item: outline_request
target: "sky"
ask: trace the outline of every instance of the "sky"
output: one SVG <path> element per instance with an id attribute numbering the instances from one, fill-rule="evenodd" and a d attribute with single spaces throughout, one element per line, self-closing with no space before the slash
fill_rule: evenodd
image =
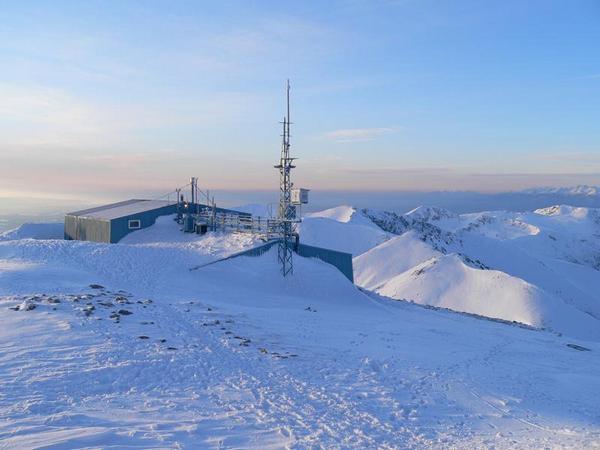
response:
<path id="1" fill-rule="evenodd" d="M 255 2 L 147 1 L 0 1 L 0 197 L 77 198 L 118 199 L 142 192 L 168 192 L 197 175 L 201 189 L 274 190 L 279 183 L 274 165 L 279 158 L 285 79 L 291 79 L 292 153 L 299 158 L 294 175 L 295 184 L 315 190 L 398 191 L 459 190 L 497 192 L 540 186 L 563 186 L 600 183 L 600 0 L 491 1 L 443 0 Z"/>

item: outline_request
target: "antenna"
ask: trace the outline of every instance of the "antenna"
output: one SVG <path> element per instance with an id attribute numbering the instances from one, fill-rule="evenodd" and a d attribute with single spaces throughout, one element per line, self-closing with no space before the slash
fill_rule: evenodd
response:
<path id="1" fill-rule="evenodd" d="M 294 225 L 296 217 L 295 207 L 291 203 L 291 194 L 292 188 L 291 175 L 291 171 L 294 167 L 293 162 L 294 158 L 289 157 L 290 141 L 290 84 L 288 79 L 286 85 L 286 116 L 283 121 L 282 147 L 279 165 L 274 167 L 280 171 L 280 196 L 278 220 L 279 224 L 280 238 L 278 245 L 278 259 L 281 266 L 282 274 L 285 278 L 288 274 L 293 274 L 293 249 Z"/>

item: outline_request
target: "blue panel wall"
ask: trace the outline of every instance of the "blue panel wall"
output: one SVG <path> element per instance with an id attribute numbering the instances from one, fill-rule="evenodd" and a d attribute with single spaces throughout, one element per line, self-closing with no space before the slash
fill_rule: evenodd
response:
<path id="1" fill-rule="evenodd" d="M 135 231 L 134 229 L 129 229 L 129 220 L 140 220 L 141 228 L 146 228 L 154 224 L 158 217 L 165 215 L 175 214 L 177 208 L 176 204 L 174 204 L 152 210 L 134 214 L 116 219 L 111 220 L 110 243 L 116 243 L 129 233 Z"/>
<path id="2" fill-rule="evenodd" d="M 297 252 L 300 256 L 317 258 L 336 267 L 341 272 L 353 283 L 353 273 L 352 256 L 351 254 L 337 251 L 308 245 L 300 243 L 298 247 Z"/>

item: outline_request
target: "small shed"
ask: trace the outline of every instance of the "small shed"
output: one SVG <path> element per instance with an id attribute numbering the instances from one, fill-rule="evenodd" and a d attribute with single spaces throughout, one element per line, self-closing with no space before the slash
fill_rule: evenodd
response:
<path id="1" fill-rule="evenodd" d="M 109 243 L 116 243 L 130 232 L 151 226 L 155 223 L 157 217 L 177 213 L 177 203 L 161 200 L 132 199 L 125 201 L 65 214 L 65 240 L 82 240 Z"/>

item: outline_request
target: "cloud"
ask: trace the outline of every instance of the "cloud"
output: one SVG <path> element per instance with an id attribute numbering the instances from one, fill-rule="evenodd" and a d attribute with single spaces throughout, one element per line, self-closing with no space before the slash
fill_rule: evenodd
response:
<path id="1" fill-rule="evenodd" d="M 328 132 L 323 135 L 325 139 L 332 140 L 338 142 L 349 142 L 370 141 L 387 134 L 395 132 L 396 128 L 383 127 L 378 128 L 364 128 L 344 129 L 340 129 Z"/>

